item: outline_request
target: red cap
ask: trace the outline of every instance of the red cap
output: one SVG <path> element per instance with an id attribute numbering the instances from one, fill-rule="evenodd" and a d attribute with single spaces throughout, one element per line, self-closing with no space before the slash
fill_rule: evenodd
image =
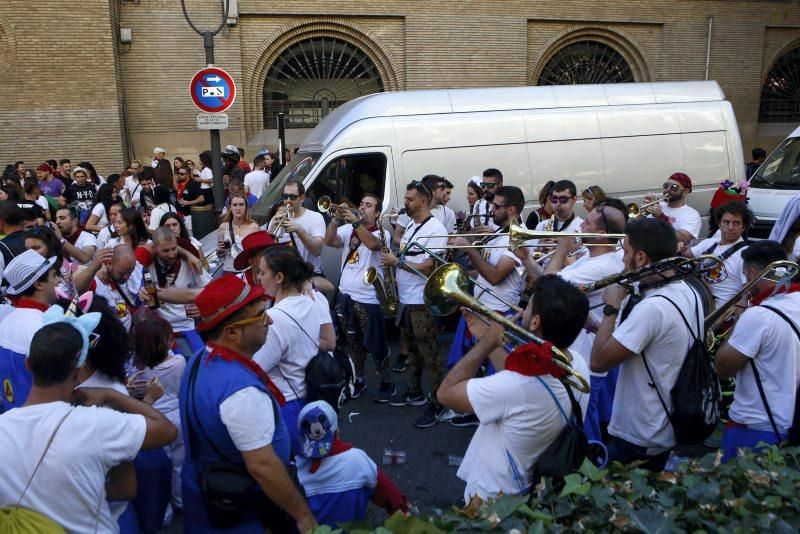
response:
<path id="1" fill-rule="evenodd" d="M 692 184 L 691 180 L 689 176 L 683 173 L 678 172 L 670 176 L 669 179 L 678 183 L 683 187 L 691 191 L 692 189 Z"/>
<path id="2" fill-rule="evenodd" d="M 253 255 L 258 253 L 270 246 L 277 244 L 269 233 L 265 231 L 258 231 L 248 235 L 243 239 L 242 244 L 243 250 L 235 257 L 233 265 L 237 271 L 242 271 L 248 268 L 248 261 Z"/>
<path id="3" fill-rule="evenodd" d="M 726 190 L 721 187 L 719 187 L 712 198 L 710 206 L 713 210 L 729 202 L 736 201 L 746 203 L 747 199 L 746 194 L 739 195 L 727 193 Z"/>
<path id="4" fill-rule="evenodd" d="M 208 284 L 196 298 L 195 303 L 199 310 L 200 320 L 195 329 L 201 331 L 208 331 L 219 325 L 222 321 L 253 301 L 264 298 L 264 289 L 257 286 L 251 286 L 233 274 L 226 274 Z"/>
<path id="5" fill-rule="evenodd" d="M 51 173 L 52 171 L 51 167 L 46 163 L 41 163 L 36 169 L 36 171 L 41 172 L 46 172 Z"/>

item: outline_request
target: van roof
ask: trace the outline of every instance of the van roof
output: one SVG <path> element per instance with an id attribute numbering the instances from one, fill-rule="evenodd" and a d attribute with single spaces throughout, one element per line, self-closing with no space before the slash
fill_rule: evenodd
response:
<path id="1" fill-rule="evenodd" d="M 380 117 L 472 112 L 584 107 L 721 101 L 725 99 L 724 94 L 716 81 L 689 81 L 683 82 L 632 83 L 592 85 L 565 85 L 407 91 L 376 93 L 352 100 L 338 107 L 310 133 L 302 145 L 305 150 L 320 150 L 348 125 L 367 118 Z"/>

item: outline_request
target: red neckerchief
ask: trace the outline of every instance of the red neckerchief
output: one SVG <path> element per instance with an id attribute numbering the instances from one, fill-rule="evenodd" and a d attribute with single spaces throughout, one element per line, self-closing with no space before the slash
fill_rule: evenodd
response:
<path id="1" fill-rule="evenodd" d="M 765 300 L 773 295 L 774 288 L 766 288 L 751 299 L 750 305 L 755 306 L 759 305 Z M 792 283 L 789 285 L 780 287 L 774 294 L 792 293 L 800 291 L 800 284 L 796 283 Z"/>
<path id="2" fill-rule="evenodd" d="M 246 358 L 239 354 L 229 349 L 220 346 L 212 342 L 208 342 L 208 346 L 211 350 L 207 357 L 207 361 L 211 358 L 217 356 L 228 362 L 235 361 L 251 371 L 265 384 L 280 406 L 286 405 L 286 400 L 284 396 L 271 380 L 263 369 L 251 359 Z"/>
<path id="3" fill-rule="evenodd" d="M 331 451 L 326 457 L 322 458 L 316 458 L 312 459 L 311 468 L 310 466 L 309 472 L 313 474 L 318 470 L 321 465 L 321 461 L 325 458 L 346 452 L 352 448 L 352 444 L 347 442 L 342 441 L 337 435 L 333 440 Z"/>
<path id="4" fill-rule="evenodd" d="M 46 305 L 34 300 L 27 298 L 23 297 L 19 297 L 14 305 L 16 308 L 25 309 L 36 309 L 45 312 L 50 307 Z"/>
<path id="5" fill-rule="evenodd" d="M 553 343 L 545 341 L 541 346 L 535 343 L 530 343 L 520 346 L 507 356 L 505 363 L 505 369 L 514 372 L 527 376 L 535 376 L 550 375 L 559 379 L 563 378 L 568 374 L 564 370 L 556 365 L 552 361 L 553 352 L 552 354 Z"/>

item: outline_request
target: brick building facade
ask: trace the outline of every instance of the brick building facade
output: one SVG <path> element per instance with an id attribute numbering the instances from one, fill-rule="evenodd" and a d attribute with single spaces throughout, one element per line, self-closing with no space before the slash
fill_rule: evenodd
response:
<path id="1" fill-rule="evenodd" d="M 365 92 L 416 89 L 537 85 L 552 76 L 572 76 L 580 64 L 570 54 L 572 45 L 589 46 L 605 74 L 638 81 L 716 79 L 735 108 L 746 157 L 755 145 L 771 150 L 800 120 L 800 72 L 795 72 L 776 114 L 765 109 L 761 99 L 764 82 L 781 59 L 800 52 L 800 3 L 792 1 L 722 0 L 627 0 L 459 1 L 343 0 L 335 3 L 312 0 L 266 4 L 257 0 L 232 0 L 228 23 L 215 38 L 216 64 L 232 74 L 239 89 L 222 142 L 248 147 L 250 159 L 261 144 L 276 146 L 276 130 L 264 126 L 275 110 L 287 110 L 295 126 L 312 126 L 324 108 Z M 22 159 L 34 164 L 49 158 L 90 159 L 102 175 L 118 171 L 130 157 L 146 160 L 155 145 L 166 147 L 170 155 L 194 156 L 208 146 L 208 132 L 196 130 L 196 110 L 188 96 L 188 80 L 205 63 L 201 37 L 189 29 L 178 0 L 36 0 L 5 0 L 0 7 L 0 162 Z M 220 3 L 214 0 L 187 0 L 187 8 L 197 27 L 210 28 L 220 21 Z M 315 53 L 326 52 L 326 72 L 300 72 L 304 65 L 313 71 Z M 288 129 L 288 145 L 297 146 L 309 129 Z M 132 29 L 132 43 L 120 43 L 119 28 Z"/>

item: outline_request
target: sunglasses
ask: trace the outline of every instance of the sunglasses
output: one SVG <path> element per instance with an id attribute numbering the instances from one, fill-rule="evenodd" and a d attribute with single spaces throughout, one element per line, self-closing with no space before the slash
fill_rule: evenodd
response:
<path id="1" fill-rule="evenodd" d="M 413 180 L 410 185 L 416 189 L 430 198 L 432 196 L 432 192 L 428 186 L 422 181 Z"/>
<path id="2" fill-rule="evenodd" d="M 599 207 L 594 210 L 597 212 L 601 215 L 604 227 L 607 231 L 608 227 L 608 223 L 602 207 Z"/>
<path id="3" fill-rule="evenodd" d="M 283 193 L 282 195 L 282 199 L 285 200 L 289 200 L 294 201 L 298 199 L 300 195 L 298 194 L 291 194 Z"/>
<path id="4" fill-rule="evenodd" d="M 100 334 L 94 333 L 90 333 L 89 336 L 89 342 L 88 344 L 89 348 L 94 348 L 98 345 L 100 338 Z"/>
<path id="5" fill-rule="evenodd" d="M 678 191 L 682 188 L 677 184 L 666 182 L 662 184 L 662 188 L 665 190 Z"/>
<path id="6" fill-rule="evenodd" d="M 183 172 L 179 172 L 178 175 L 183 176 L 185 176 L 189 173 Z"/>
<path id="7" fill-rule="evenodd" d="M 558 196 L 552 195 L 548 197 L 551 203 L 554 204 L 560 204 L 558 203 L 564 204 L 568 203 L 574 197 L 566 196 Z"/>
<path id="8" fill-rule="evenodd" d="M 495 183 L 485 182 L 481 182 L 480 184 L 481 188 L 493 188 L 497 186 L 499 184 Z"/>
<path id="9" fill-rule="evenodd" d="M 492 206 L 495 211 L 501 208 L 507 207 L 507 205 L 500 205 L 496 203 L 492 203 Z"/>
<path id="10" fill-rule="evenodd" d="M 266 324 L 267 313 L 265 309 L 264 311 L 253 317 L 234 322 L 227 325 L 227 327 L 240 327 L 259 322 L 259 320 L 262 324 Z"/>

